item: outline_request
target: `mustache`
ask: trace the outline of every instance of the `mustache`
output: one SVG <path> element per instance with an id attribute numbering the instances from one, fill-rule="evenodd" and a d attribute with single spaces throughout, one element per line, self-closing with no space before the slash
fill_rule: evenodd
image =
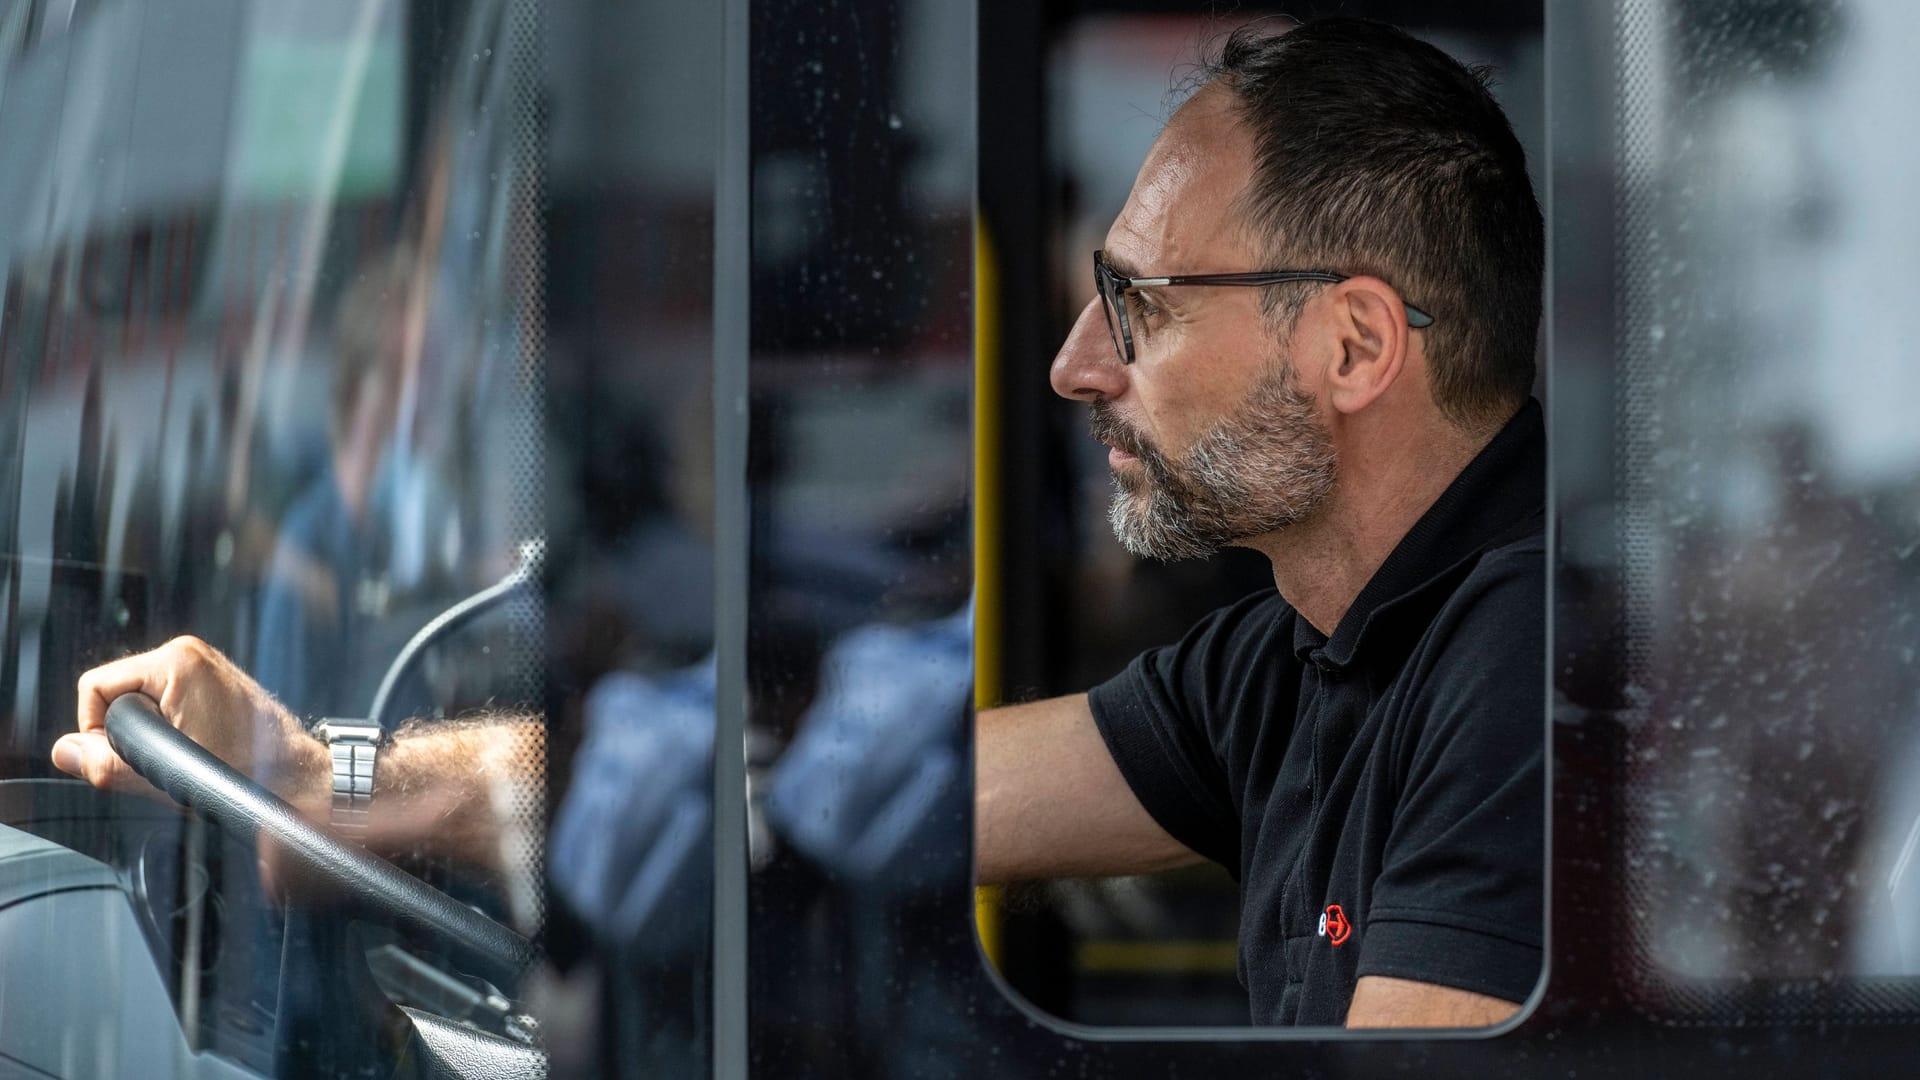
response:
<path id="1" fill-rule="evenodd" d="M 1140 434 L 1118 417 L 1110 403 L 1104 400 L 1097 400 L 1089 406 L 1089 424 L 1092 435 L 1098 441 L 1118 448 L 1132 456 L 1144 461 L 1158 457 L 1157 452 Z"/>

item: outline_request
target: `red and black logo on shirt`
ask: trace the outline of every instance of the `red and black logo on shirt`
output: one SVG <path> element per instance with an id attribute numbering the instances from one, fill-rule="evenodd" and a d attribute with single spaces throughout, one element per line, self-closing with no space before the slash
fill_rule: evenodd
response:
<path id="1" fill-rule="evenodd" d="M 1339 904 L 1333 904 L 1326 907 L 1319 920 L 1318 935 L 1328 939 L 1331 946 L 1338 947 L 1348 940 L 1352 932 L 1352 926 Z"/>

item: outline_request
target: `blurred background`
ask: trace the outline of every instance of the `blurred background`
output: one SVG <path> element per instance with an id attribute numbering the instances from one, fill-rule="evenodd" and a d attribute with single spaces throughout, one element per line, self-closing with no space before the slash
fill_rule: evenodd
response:
<path id="1" fill-rule="evenodd" d="M 1637 1001 L 1658 1015 L 1690 1019 L 1866 1018 L 1910 1014 L 1920 940 L 1920 784 L 1920 684 L 1910 630 L 1920 592 L 1920 506 L 1915 502 L 1920 436 L 1911 415 L 1920 380 L 1900 328 L 1898 295 L 1920 274 L 1920 217 L 1903 182 L 1920 164 L 1902 89 L 1920 30 L 1910 6 L 1887 0 L 1736 5 L 1675 0 L 1556 10 L 1549 59 L 1556 232 L 1551 266 L 1554 471 L 1559 515 L 1556 675 L 1561 721 L 1618 724 L 1617 900 L 1632 914 L 1614 961 Z"/>

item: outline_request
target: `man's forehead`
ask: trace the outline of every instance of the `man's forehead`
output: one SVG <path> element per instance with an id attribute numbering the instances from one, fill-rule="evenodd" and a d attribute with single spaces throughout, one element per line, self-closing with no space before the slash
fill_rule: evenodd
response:
<path id="1" fill-rule="evenodd" d="M 1175 113 L 1148 153 L 1125 206 L 1108 236 L 1109 263 L 1124 274 L 1137 269 L 1147 273 L 1203 272 L 1217 267 L 1187 262 L 1217 262 L 1241 241 L 1235 205 L 1251 176 L 1254 160 L 1253 140 L 1234 108 L 1231 94 L 1221 87 L 1205 87 Z M 1168 258 L 1182 265 L 1166 264 Z"/>

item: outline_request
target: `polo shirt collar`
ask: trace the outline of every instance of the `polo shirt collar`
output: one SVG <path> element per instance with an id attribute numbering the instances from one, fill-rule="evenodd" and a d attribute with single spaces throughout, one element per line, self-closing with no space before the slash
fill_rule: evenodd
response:
<path id="1" fill-rule="evenodd" d="M 1362 643 L 1387 620 L 1387 616 L 1464 561 L 1486 549 L 1519 538 L 1527 523 L 1543 515 L 1545 496 L 1545 440 L 1541 406 L 1530 398 L 1409 530 L 1348 609 L 1329 640 L 1297 613 L 1293 649 L 1304 663 L 1320 650 L 1323 662 L 1340 668 L 1351 664 Z"/>

